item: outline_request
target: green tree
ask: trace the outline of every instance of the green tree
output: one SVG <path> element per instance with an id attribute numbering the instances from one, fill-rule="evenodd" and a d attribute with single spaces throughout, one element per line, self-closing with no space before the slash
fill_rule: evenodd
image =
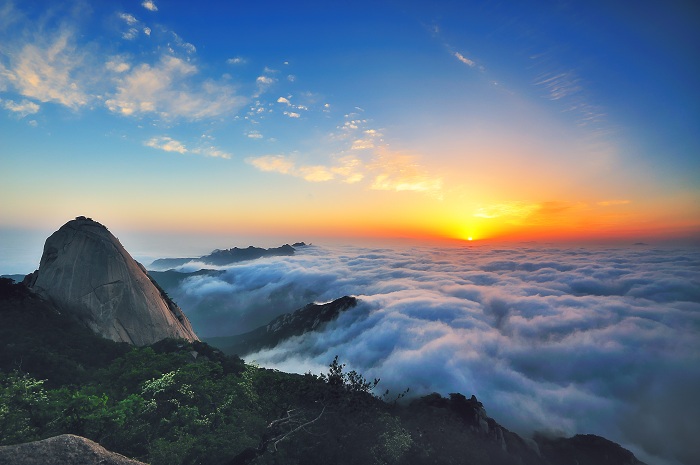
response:
<path id="1" fill-rule="evenodd" d="M 49 402 L 44 386 L 44 381 L 35 379 L 15 371 L 8 374 L 0 372 L 0 444 L 4 445 L 31 440 L 38 438 L 41 432 L 41 426 L 47 422 L 47 413 Z"/>

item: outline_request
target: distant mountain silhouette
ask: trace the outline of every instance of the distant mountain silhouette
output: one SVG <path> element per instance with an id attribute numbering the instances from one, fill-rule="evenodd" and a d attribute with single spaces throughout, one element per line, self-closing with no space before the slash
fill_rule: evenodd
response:
<path id="1" fill-rule="evenodd" d="M 251 246 L 244 248 L 233 247 L 235 248 L 221 250 L 217 249 L 207 255 L 199 257 L 181 258 L 163 258 L 154 260 L 147 268 L 161 271 L 171 269 L 185 264 L 192 261 L 200 262 L 211 265 L 222 266 L 238 262 L 273 256 L 290 256 L 295 254 L 295 247 L 302 247 L 307 245 L 302 241 L 291 246 L 287 244 L 279 247 L 267 249 Z"/>

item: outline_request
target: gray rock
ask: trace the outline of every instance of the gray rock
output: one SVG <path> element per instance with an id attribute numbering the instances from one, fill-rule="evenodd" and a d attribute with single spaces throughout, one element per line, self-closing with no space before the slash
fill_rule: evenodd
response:
<path id="1" fill-rule="evenodd" d="M 16 445 L 0 446 L 0 463 L 18 465 L 145 465 L 141 462 L 137 461 L 107 450 L 98 444 L 88 439 L 74 435 L 66 434 L 38 441 Z"/>
<path id="2" fill-rule="evenodd" d="M 100 223 L 84 217 L 79 217 L 64 225 L 47 239 L 38 270 L 25 278 L 25 283 L 38 295 L 53 302 L 63 312 L 71 314 L 101 336 L 120 342 L 126 342 L 136 345 L 148 345 L 168 337 L 198 340 L 186 316 L 167 296 L 147 274 L 146 269 L 134 260 L 115 237 Z"/>

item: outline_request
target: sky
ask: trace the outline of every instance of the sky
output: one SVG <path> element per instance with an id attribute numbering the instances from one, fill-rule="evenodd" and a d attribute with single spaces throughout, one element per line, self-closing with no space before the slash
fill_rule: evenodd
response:
<path id="1" fill-rule="evenodd" d="M 332 2 L 28 1 L 0 1 L 0 233 L 6 242 L 25 246 L 78 215 L 92 217 L 120 233 L 129 250 L 158 246 L 165 236 L 235 238 L 261 243 L 277 240 L 368 240 L 372 239 L 449 240 L 621 240 L 698 239 L 700 228 L 699 72 L 700 8 L 692 2 L 564 2 L 376 1 Z"/>
<path id="2" fill-rule="evenodd" d="M 592 246 L 510 244 L 498 247 L 479 241 L 457 247 L 434 246 L 402 247 L 311 246 L 297 248 L 295 255 L 236 263 L 209 273 L 182 274 L 178 284 L 161 282 L 170 296 L 183 308 L 200 338 L 246 333 L 312 301 L 327 302 L 349 294 L 357 297 L 359 303 L 320 330 L 285 340 L 275 348 L 244 355 L 246 361 L 289 372 L 323 374 L 334 357 L 370 379 L 379 378 L 378 394 L 390 389 L 390 399 L 409 388 L 411 397 L 430 393 L 476 395 L 490 416 L 507 428 L 529 437 L 535 430 L 559 435 L 596 434 L 622 444 L 648 465 L 688 465 L 700 463 L 700 449 L 695 447 L 700 430 L 700 403 L 696 400 L 700 387 L 700 250 L 694 247 L 660 247 L 648 245 Z M 179 267 L 178 271 L 195 271 L 207 265 L 195 262 Z"/>

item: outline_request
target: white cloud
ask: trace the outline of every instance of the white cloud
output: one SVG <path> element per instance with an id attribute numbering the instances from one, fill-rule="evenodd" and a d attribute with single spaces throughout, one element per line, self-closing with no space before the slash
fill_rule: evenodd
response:
<path id="1" fill-rule="evenodd" d="M 290 174 L 294 169 L 294 162 L 288 157 L 281 155 L 267 155 L 269 156 L 253 157 L 247 158 L 245 161 L 262 171 L 269 172 L 276 172 L 284 174 Z"/>
<path id="2" fill-rule="evenodd" d="M 144 27 L 143 30 L 144 34 L 148 36 L 150 36 L 151 32 L 152 32 L 151 28 L 148 27 Z"/>
<path id="3" fill-rule="evenodd" d="M 399 152 L 390 150 L 385 147 L 379 147 L 376 151 L 376 155 L 373 161 L 368 165 L 368 169 L 374 176 L 371 188 L 377 190 L 410 191 L 421 192 L 441 197 L 442 179 L 431 175 L 418 163 L 416 157 Z"/>
<path id="4" fill-rule="evenodd" d="M 278 347 L 244 357 L 263 366 L 301 373 L 322 371 L 337 353 L 345 364 L 371 378 L 381 378 L 380 388 L 400 393 L 409 386 L 413 395 L 459 392 L 476 395 L 498 422 L 521 433 L 558 429 L 566 434 L 592 433 L 685 463 L 699 463 L 700 451 L 690 446 L 700 432 L 700 405 L 695 401 L 700 388 L 700 290 L 697 285 L 699 253 L 696 249 L 606 248 L 471 245 L 451 248 L 416 247 L 403 250 L 316 246 L 300 249 L 296 255 L 236 264 L 213 276 L 191 276 L 170 293 L 188 311 L 188 315 L 199 335 L 220 336 L 254 329 L 284 312 L 298 309 L 310 301 L 328 301 L 346 295 L 357 295 L 361 303 L 326 326 L 324 330 L 289 340 Z"/>
<path id="5" fill-rule="evenodd" d="M 134 40 L 138 35 L 138 29 L 134 28 L 129 28 L 128 30 L 123 33 L 122 32 L 122 37 L 126 40 Z"/>
<path id="6" fill-rule="evenodd" d="M 247 61 L 244 58 L 240 57 L 234 57 L 226 60 L 226 63 L 234 65 L 243 64 Z"/>
<path id="7" fill-rule="evenodd" d="M 3 42 L 0 69 L 0 90 L 12 89 L 22 96 L 39 103 L 53 102 L 75 110 L 99 102 L 115 113 L 126 116 L 153 116 L 166 121 L 177 119 L 202 120 L 230 114 L 242 106 L 247 99 L 236 94 L 235 85 L 229 84 L 230 77 L 216 80 L 201 76 L 194 60 L 181 58 L 183 54 L 195 54 L 195 47 L 181 39 L 176 33 L 165 30 L 155 38 L 154 50 L 143 54 L 131 55 L 111 55 L 105 52 L 104 46 L 97 42 L 83 42 L 83 32 L 74 30 L 69 19 L 59 27 L 53 29 L 18 22 L 16 26 L 21 29 Z M 113 14 L 124 30 L 118 33 L 134 39 L 141 31 L 148 34 L 149 30 L 133 15 L 125 12 Z M 153 57 L 153 51 L 161 51 L 160 60 L 144 62 L 142 57 Z"/>
<path id="8" fill-rule="evenodd" d="M 128 25 L 132 26 L 138 23 L 138 21 L 133 15 L 125 13 L 119 13 L 119 17 Z"/>
<path id="9" fill-rule="evenodd" d="M 310 182 L 321 182 L 330 181 L 339 178 L 346 183 L 352 184 L 360 181 L 364 178 L 362 162 L 358 159 L 350 156 L 342 157 L 329 166 L 325 165 L 315 164 L 298 165 L 291 157 L 280 155 L 272 156 L 252 157 L 245 160 L 249 163 L 262 171 L 280 173 L 298 177 Z"/>
<path id="10" fill-rule="evenodd" d="M 130 64 L 118 57 L 113 58 L 115 59 L 110 60 L 105 63 L 105 67 L 109 70 L 118 73 L 122 73 L 127 71 L 131 68 Z"/>
<path id="11" fill-rule="evenodd" d="M 314 165 L 310 166 L 304 166 L 300 167 L 298 171 L 298 175 L 307 181 L 314 182 L 321 182 L 328 181 L 334 179 L 334 174 L 332 170 L 325 166 L 319 165 Z"/>
<path id="12" fill-rule="evenodd" d="M 35 43 L 27 43 L 17 49 L 7 46 L 7 55 L 9 59 L 9 65 L 6 69 L 0 63 L 0 74 L 4 78 L 5 84 L 13 87 L 22 95 L 43 102 L 55 102 L 73 109 L 86 105 L 91 98 L 83 88 L 83 77 L 82 68 L 85 56 L 75 48 L 71 31 L 63 30 L 58 35 L 37 38 Z"/>
<path id="13" fill-rule="evenodd" d="M 258 88 L 257 92 L 253 97 L 258 97 L 277 81 L 275 78 L 264 75 L 256 77 L 256 81 Z"/>
<path id="14" fill-rule="evenodd" d="M 366 128 L 367 120 L 357 119 L 355 115 L 346 115 L 346 121 L 342 126 L 338 126 L 340 133 L 330 135 L 331 140 L 349 144 L 346 148 L 324 162 L 298 163 L 289 158 L 284 158 L 283 169 L 271 169 L 266 157 L 261 159 L 259 163 L 250 163 L 264 171 L 276 171 L 313 182 L 336 180 L 346 183 L 353 184 L 368 180 L 367 187 L 374 190 L 408 191 L 419 192 L 442 199 L 442 179 L 432 174 L 419 163 L 418 157 L 391 150 L 383 142 L 381 132 L 376 129 Z M 296 118 L 300 117 L 300 113 L 285 111 L 284 115 Z M 288 98 L 281 97 L 276 101 L 290 105 Z M 275 158 L 274 162 L 279 163 L 280 158 Z"/>
<path id="15" fill-rule="evenodd" d="M 211 145 L 201 145 L 192 149 L 187 149 L 183 143 L 168 136 L 161 136 L 152 138 L 144 142 L 144 145 L 169 152 L 176 152 L 182 154 L 190 153 L 210 157 L 227 159 L 231 159 L 231 154 Z"/>
<path id="16" fill-rule="evenodd" d="M 355 141 L 354 139 L 352 146 L 351 145 L 351 150 L 361 150 L 370 149 L 375 147 L 374 142 L 370 139 L 356 139 Z"/>
<path id="17" fill-rule="evenodd" d="M 251 131 L 246 134 L 248 138 L 257 139 L 262 139 L 263 137 L 263 136 L 260 132 L 256 131 Z"/>
<path id="18" fill-rule="evenodd" d="M 180 142 L 171 138 L 166 136 L 160 137 L 155 137 L 143 143 L 146 146 L 166 151 L 167 152 L 177 152 L 183 154 L 188 152 L 185 146 Z"/>
<path id="19" fill-rule="evenodd" d="M 21 117 L 25 117 L 29 115 L 37 113 L 40 109 L 40 106 L 37 104 L 28 100 L 23 100 L 19 103 L 9 100 L 4 102 L 4 108 L 11 111 L 17 113 Z"/>
<path id="20" fill-rule="evenodd" d="M 146 9 L 153 12 L 158 11 L 158 9 L 154 2 L 151 0 L 144 0 L 141 5 Z"/>
<path id="21" fill-rule="evenodd" d="M 333 173 L 341 177 L 345 183 L 352 184 L 362 181 L 365 176 L 363 172 L 364 166 L 361 160 L 353 156 L 344 156 L 337 160 L 337 163 L 330 169 Z"/>
<path id="22" fill-rule="evenodd" d="M 233 87 L 208 80 L 199 85 L 193 83 L 194 77 L 199 73 L 195 66 L 181 59 L 166 54 L 154 67 L 143 63 L 118 80 L 117 91 L 105 103 L 111 111 L 126 116 L 154 113 L 166 119 L 183 118 L 195 120 L 214 117 L 233 111 L 244 103 L 244 99 L 236 95 Z"/>
<path id="23" fill-rule="evenodd" d="M 209 157 L 229 159 L 233 156 L 231 154 L 213 146 L 205 146 L 203 147 L 199 147 L 190 151 L 193 153 Z"/>
<path id="24" fill-rule="evenodd" d="M 471 67 L 475 67 L 476 63 L 458 52 L 454 52 L 454 56 L 461 62 Z"/>
<path id="25" fill-rule="evenodd" d="M 290 101 L 286 98 L 284 97 L 280 97 L 277 99 L 277 103 L 284 103 L 288 105 L 291 105 Z"/>

